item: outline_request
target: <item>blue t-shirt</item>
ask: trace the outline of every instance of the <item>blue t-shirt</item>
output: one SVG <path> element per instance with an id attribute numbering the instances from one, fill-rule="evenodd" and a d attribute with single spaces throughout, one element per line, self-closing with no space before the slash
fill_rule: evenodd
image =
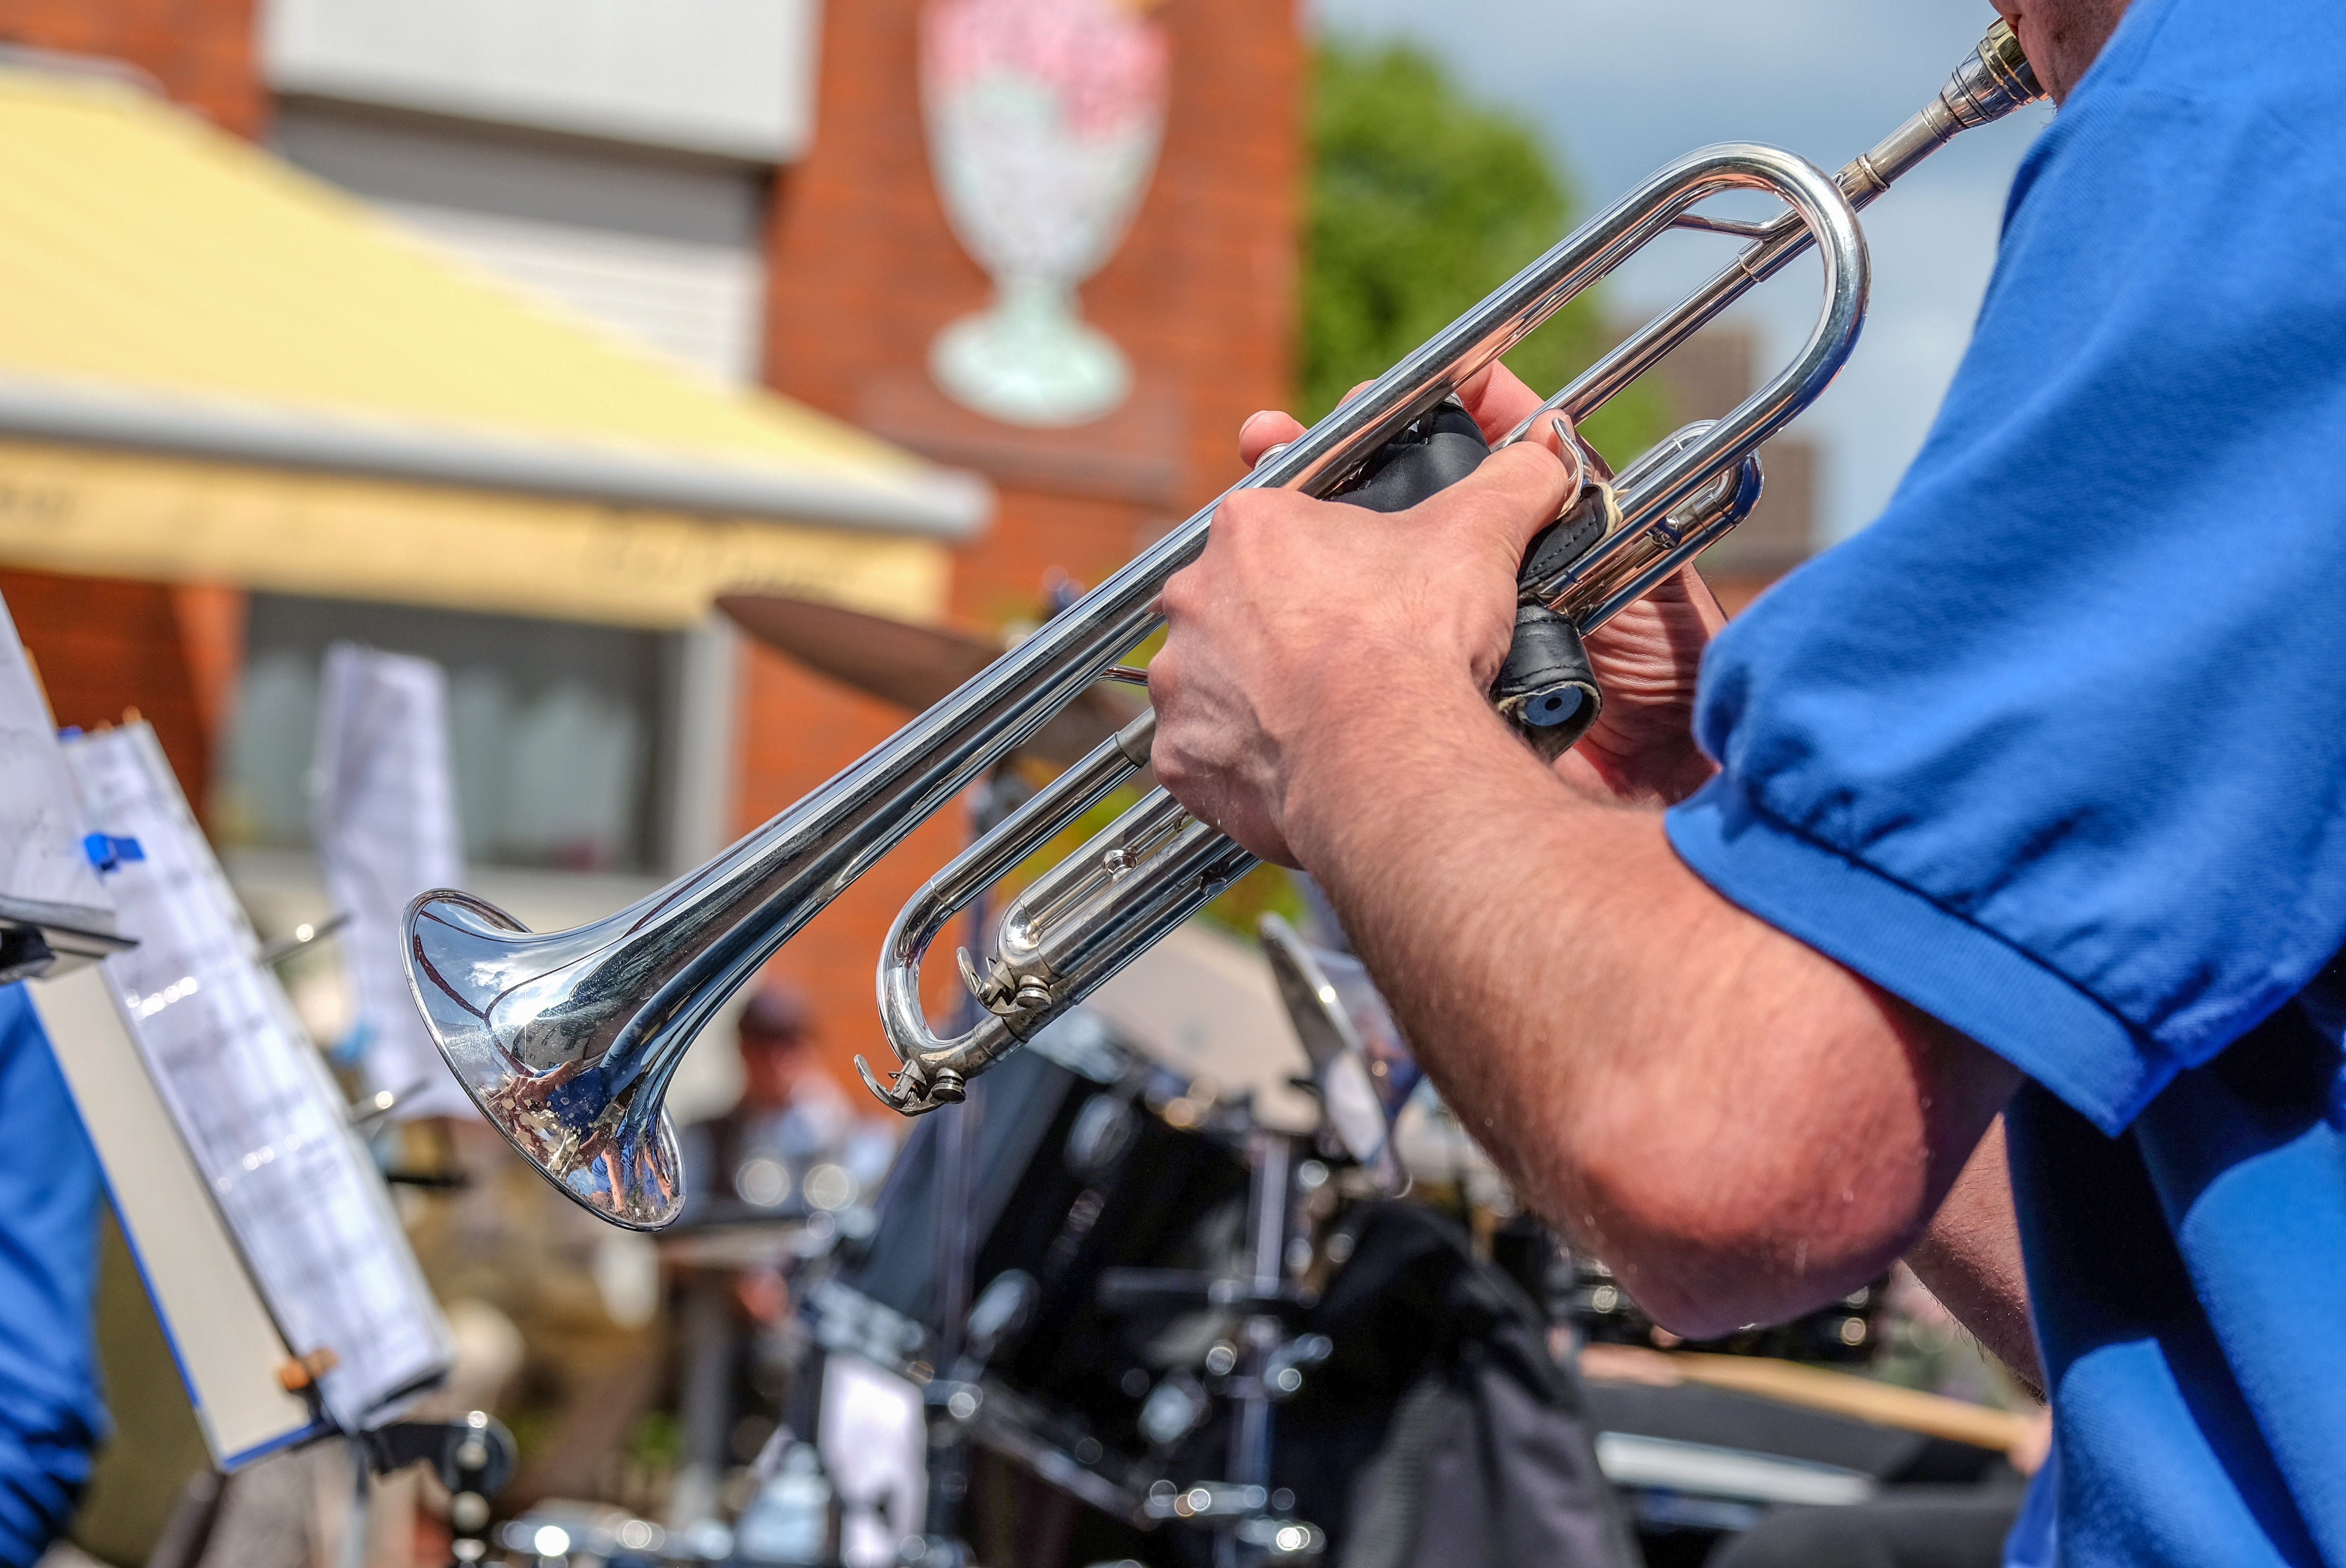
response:
<path id="1" fill-rule="evenodd" d="M 69 1521 L 107 1420 L 97 1388 L 92 1323 L 99 1177 L 96 1157 L 22 984 L 0 987 L 0 1146 L 9 1152 L 0 1167 L 0 1565 L 30 1568 Z"/>
<path id="2" fill-rule="evenodd" d="M 1719 637 L 1706 659 L 1697 730 L 1722 773 L 1668 819 L 1678 854 L 1724 896 L 1981 1042 L 2029 1075 L 2007 1116 L 2032 1293 L 2055 1412 L 2055 1462 L 2044 1481 L 2065 1564 L 2346 1563 L 2346 8 L 2333 0 L 2140 0 L 2021 168 L 1978 331 L 1923 451 L 1880 521 L 1777 585 Z M 2051 1562 L 2042 1532 L 2024 1531 L 2014 1559 Z"/>

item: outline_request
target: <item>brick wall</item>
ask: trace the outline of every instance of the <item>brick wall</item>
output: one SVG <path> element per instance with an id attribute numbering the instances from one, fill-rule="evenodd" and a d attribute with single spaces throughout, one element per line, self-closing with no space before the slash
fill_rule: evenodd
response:
<path id="1" fill-rule="evenodd" d="M 816 145 L 779 188 L 771 232 L 767 378 L 779 390 L 940 460 L 988 473 L 1001 505 L 989 535 L 958 553 L 950 615 L 965 626 L 990 627 L 1035 613 L 1051 570 L 1091 585 L 1240 474 L 1234 433 L 1246 413 L 1285 402 L 1292 383 L 1299 181 L 1300 29 L 1291 0 L 1172 0 L 1157 13 L 1172 35 L 1174 80 L 1166 137 L 1153 183 L 1120 250 L 1082 290 L 1083 312 L 1131 356 L 1137 385 L 1127 404 L 1091 425 L 1060 433 L 1015 430 L 957 407 L 930 384 L 924 367 L 931 340 L 948 321 L 984 305 L 989 283 L 955 241 L 930 178 L 917 90 L 916 0 L 862 0 L 826 8 Z M 771 655 L 750 655 L 740 801 L 745 829 L 803 792 L 905 717 L 849 697 Z M 850 892 L 776 961 L 811 992 L 839 1063 L 875 1044 L 871 974 L 887 925 L 905 896 L 952 851 L 962 826 L 941 818 Z"/>
<path id="2" fill-rule="evenodd" d="M 57 52 L 98 56 L 128 63 L 153 76 L 171 97 L 241 136 L 256 136 L 265 121 L 266 97 L 258 74 L 255 0 L 0 0 L 0 42 Z"/>
<path id="3" fill-rule="evenodd" d="M 209 608 L 199 590 L 193 597 L 169 585 L 0 569 L 0 598 L 5 601 L 22 640 L 36 660 L 57 724 L 92 729 L 119 721 L 131 708 L 152 725 L 176 775 L 199 812 L 202 810 L 212 756 L 205 706 L 219 697 L 204 687 L 219 677 L 207 670 L 201 648 L 213 652 L 221 629 L 215 615 L 210 625 L 199 625 Z"/>
<path id="4" fill-rule="evenodd" d="M 987 280 L 954 241 L 929 178 L 916 85 L 915 0 L 863 0 L 827 9 L 817 141 L 780 192 L 772 232 L 768 368 L 774 387 L 941 457 L 991 473 L 1002 488 L 1002 513 L 990 537 L 964 555 L 954 609 L 964 617 L 984 615 L 992 593 L 1035 598 L 1042 572 L 1056 565 L 1090 582 L 1237 475 L 1235 428 L 1248 412 L 1283 400 L 1292 381 L 1300 36 L 1291 5 L 1249 0 L 1172 0 L 1158 14 L 1174 36 L 1173 102 L 1154 182 L 1121 249 L 1083 290 L 1084 312 L 1132 356 L 1138 383 L 1129 404 L 1088 428 L 1046 433 L 1015 431 L 960 410 L 930 387 L 923 367 L 931 340 L 945 323 L 984 304 Z"/>

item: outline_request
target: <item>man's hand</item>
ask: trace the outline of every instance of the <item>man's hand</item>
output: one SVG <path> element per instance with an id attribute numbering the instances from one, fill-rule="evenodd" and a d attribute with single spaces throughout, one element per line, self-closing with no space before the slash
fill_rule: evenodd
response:
<path id="1" fill-rule="evenodd" d="M 1160 601 L 1169 626 L 1166 647 L 1151 663 L 1151 697 L 1158 716 L 1153 761 L 1159 779 L 1198 815 L 1264 858 L 1293 864 L 1285 820 L 1296 764 L 1320 749 L 1321 738 L 1364 707 L 1403 708 L 1433 696 L 1486 690 L 1505 657 L 1515 606 L 1515 573 L 1529 537 L 1558 514 L 1576 482 L 1576 470 L 1547 445 L 1527 442 L 1494 454 L 1470 478 L 1416 508 L 1388 515 L 1274 490 L 1240 491 L 1221 504 L 1202 558 L 1169 582 Z"/>
<path id="2" fill-rule="evenodd" d="M 1506 651 L 1520 556 L 1531 535 L 1555 517 L 1578 487 L 1582 460 L 1569 432 L 1558 419 L 1531 441 L 1497 454 L 1469 481 L 1407 513 L 1387 516 L 1273 491 L 1242 492 L 1223 504 L 1201 560 L 1170 582 L 1161 603 L 1170 623 L 1167 647 L 1151 665 L 1158 774 L 1190 808 L 1265 858 L 1293 862 L 1284 827 L 1290 761 L 1310 748 L 1313 725 L 1340 722 L 1353 704 L 1391 702 L 1463 681 L 1485 691 Z M 1701 651 L 1725 617 L 1691 569 L 1673 578 L 1591 636 L 1588 649 L 1606 701 L 1600 721 L 1556 767 L 1564 780 L 1601 799 L 1669 802 L 1691 793 L 1711 772 L 1688 729 Z M 1488 440 L 1504 434 L 1539 407 L 1539 397 L 1503 367 L 1494 367 L 1462 389 L 1461 398 Z M 1287 414 L 1259 412 L 1241 429 L 1240 453 L 1250 463 L 1302 429 Z"/>
<path id="3" fill-rule="evenodd" d="M 1606 702 L 1597 724 L 1556 764 L 1560 777 L 1588 794 L 1626 802 L 1670 804 L 1694 792 L 1715 770 L 1695 744 L 1690 727 L 1701 654 L 1726 617 L 1699 573 L 1688 567 L 1663 583 L 1590 636 L 1586 647 Z M 1493 367 L 1465 384 L 1459 396 L 1487 440 L 1497 441 L 1535 412 L 1543 400 L 1503 365 Z M 1272 446 L 1301 435 L 1303 428 L 1288 414 L 1265 412 L 1252 416 L 1240 429 L 1240 456 L 1251 466 Z M 1571 461 L 1578 454 L 1568 430 L 1542 432 L 1544 443 Z"/>

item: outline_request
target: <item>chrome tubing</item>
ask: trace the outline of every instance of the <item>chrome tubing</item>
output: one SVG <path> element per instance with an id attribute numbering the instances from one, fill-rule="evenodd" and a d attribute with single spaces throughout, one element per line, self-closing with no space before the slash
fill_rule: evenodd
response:
<path id="1" fill-rule="evenodd" d="M 1824 300 L 1808 341 L 1793 361 L 1723 420 L 1682 430 L 1632 463 L 1615 481 L 1621 523 L 1549 579 L 1525 587 L 1588 633 L 1658 585 L 1745 518 L 1760 493 L 1756 449 L 1809 406 L 1847 359 L 1865 313 L 1869 263 L 1854 213 L 1960 130 L 1992 122 L 2042 94 L 2011 29 L 1999 21 L 1930 106 L 1830 180 L 1800 159 L 1770 148 L 1734 145 L 1702 149 L 1658 172 L 1259 470 L 1248 482 L 1323 494 L 1345 475 L 1367 432 L 1381 441 L 1458 386 L 1663 230 L 1678 226 L 1728 233 L 1751 241 L 1734 263 L 1592 366 L 1496 444 L 1518 442 L 1550 411 L 1583 420 L 1743 295 L 1813 247 L 1821 247 Z M 1144 766 L 1146 718 L 1099 748 L 932 879 L 898 916 L 876 978 L 882 1024 L 898 1065 L 885 1084 L 860 1057 L 857 1067 L 872 1094 L 907 1115 L 960 1100 L 971 1078 L 1106 982 L 1258 862 L 1157 789 L 1010 901 L 988 961 L 958 954 L 963 979 L 988 1015 L 950 1040 L 931 1030 L 919 998 L 920 969 L 931 943 L 958 911 Z M 1767 224 L 1727 223 L 1690 213 L 1700 201 L 1734 188 L 1770 190 L 1789 209 Z"/>
<path id="2" fill-rule="evenodd" d="M 1852 208 L 1831 180 L 1790 153 L 1732 143 L 1698 151 L 1674 163 L 1556 247 L 1380 381 L 1260 466 L 1250 480 L 1315 493 L 1333 489 L 1374 446 L 1458 388 L 1585 289 L 1604 278 L 1697 203 L 1730 190 L 1764 189 L 1784 199 L 1810 231 L 1822 236 L 1823 303 L 1808 341 L 1793 361 L 1724 420 L 1667 443 L 1616 482 L 1624 523 L 1574 565 L 1587 572 L 1552 596 L 1569 615 L 1578 581 L 1610 584 L 1621 561 L 1648 554 L 1658 531 L 1663 563 L 1691 559 L 1693 538 L 1716 536 L 1713 516 L 1671 518 L 1699 490 L 1722 492 L 1713 510 L 1745 513 L 1757 496 L 1756 471 L 1744 477 L 1747 455 L 1810 403 L 1847 358 L 1862 318 L 1868 285 L 1866 252 Z M 1254 863 L 1251 856 L 1158 790 L 1007 904 L 994 954 L 983 971 L 964 956 L 963 972 L 989 1015 L 954 1041 L 933 1035 L 919 1002 L 919 966 L 937 932 L 999 873 L 1038 848 L 1140 766 L 1117 739 L 1103 745 L 932 880 L 900 915 L 882 956 L 878 983 L 882 1024 L 899 1060 L 892 1084 L 858 1062 L 868 1088 L 901 1112 L 914 1115 L 959 1099 L 969 1079 L 1106 980 Z M 1347 426 L 1341 443 L 1327 437 L 1330 425 Z"/>
<path id="3" fill-rule="evenodd" d="M 485 901 L 446 889 L 421 896 L 408 909 L 403 933 L 411 991 L 443 1055 L 484 1115 L 546 1179 L 598 1217 L 632 1228 L 655 1229 L 673 1221 L 684 1200 L 679 1148 L 661 1101 L 681 1055 L 735 989 L 878 859 L 1096 680 L 1158 625 L 1153 607 L 1164 583 L 1201 551 L 1219 497 L 945 699 L 711 861 L 618 913 L 566 932 L 536 934 Z M 1803 238 L 1825 233 L 1830 308 L 1801 360 L 1816 384 L 1749 401 L 1697 446 L 1655 468 L 1625 529 L 1664 520 L 1804 407 L 1846 353 L 1864 302 L 1863 254 L 1849 198 L 1801 160 L 1767 148 L 1729 145 L 1690 155 L 1590 224 L 1239 483 L 1327 494 L 1387 440 L 1510 349 L 1543 320 L 1708 196 L 1735 188 L 1770 188 L 1788 199 Z M 1152 876 L 1216 887 L 1247 863 L 1234 844 L 1185 826 L 1151 848 Z M 885 980 L 892 1042 L 913 1049 L 890 1102 L 909 1112 L 948 1102 L 958 1084 L 926 1050 L 926 1031 L 898 1033 Z M 1103 921 L 1082 946 L 1094 959 L 1139 951 L 1116 932 L 1161 936 L 1189 901 L 1175 898 L 1132 927 Z M 1756 240 L 1709 313 L 1647 329 L 1659 358 L 1749 284 L 1773 239 Z M 1119 746 L 1109 761 L 1096 752 L 1050 794 L 1101 798 L 1137 763 Z M 959 864 L 1015 863 L 983 845 Z"/>
<path id="4" fill-rule="evenodd" d="M 1165 789 L 1155 789 L 1024 891 L 1005 907 L 992 959 L 982 972 L 965 951 L 958 954 L 963 980 L 987 1013 L 970 1031 L 951 1039 L 937 1037 L 927 1025 L 919 993 L 919 970 L 932 942 L 961 909 L 1140 769 L 1148 756 L 1131 752 L 1128 738 L 1155 728 L 1149 714 L 1082 759 L 924 885 L 899 915 L 883 952 L 878 983 L 882 1027 L 900 1061 L 894 1082 L 883 1084 L 860 1056 L 858 1069 L 872 1094 L 907 1115 L 962 1099 L 968 1081 L 1097 988 L 1260 862 L 1249 851 L 1188 814 Z M 1758 458 L 1747 455 L 1729 475 L 1704 488 L 1694 504 L 1635 535 L 1647 546 L 1632 568 L 1591 580 L 1602 585 L 1581 596 L 1590 609 L 1572 616 L 1582 631 L 1592 630 L 1740 522 L 1760 496 Z"/>

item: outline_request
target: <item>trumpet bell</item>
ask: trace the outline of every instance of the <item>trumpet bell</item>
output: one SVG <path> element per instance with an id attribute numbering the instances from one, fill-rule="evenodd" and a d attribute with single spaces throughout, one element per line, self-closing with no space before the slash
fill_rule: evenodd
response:
<path id="1" fill-rule="evenodd" d="M 657 1229 L 675 1220 L 684 1198 L 680 1154 L 673 1126 L 661 1104 L 666 1077 L 643 1071 L 643 1053 L 610 1048 L 640 1002 L 599 993 L 597 961 L 638 922 L 633 910 L 569 932 L 539 935 L 489 903 L 444 890 L 414 901 L 406 921 L 411 992 L 445 1062 L 483 1115 L 534 1167 L 586 1208 L 630 1229 Z"/>

